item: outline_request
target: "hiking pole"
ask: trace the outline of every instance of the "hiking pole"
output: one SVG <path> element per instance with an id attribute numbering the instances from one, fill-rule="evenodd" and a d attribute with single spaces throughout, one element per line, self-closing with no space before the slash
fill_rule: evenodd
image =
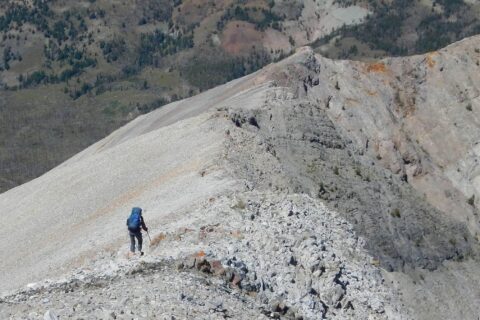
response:
<path id="1" fill-rule="evenodd" d="M 151 244 L 151 238 L 147 229 L 146 232 L 148 236 L 150 244 Z M 145 214 L 147 210 L 148 209 L 144 209 Z M 144 222 L 145 224 L 145 220 L 143 217 Z"/>

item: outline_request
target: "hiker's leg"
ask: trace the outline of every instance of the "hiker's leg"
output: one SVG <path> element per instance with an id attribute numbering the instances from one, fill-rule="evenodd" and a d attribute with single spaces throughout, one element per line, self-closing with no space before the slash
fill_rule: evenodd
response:
<path id="1" fill-rule="evenodd" d="M 138 249 L 140 253 L 142 251 L 142 247 L 143 239 L 141 231 L 139 231 L 137 235 L 136 233 L 136 235 L 138 242 Z"/>
<path id="2" fill-rule="evenodd" d="M 129 232 L 131 244 L 130 246 L 130 250 L 133 254 L 135 251 L 135 235 L 130 232 L 130 234 Z"/>

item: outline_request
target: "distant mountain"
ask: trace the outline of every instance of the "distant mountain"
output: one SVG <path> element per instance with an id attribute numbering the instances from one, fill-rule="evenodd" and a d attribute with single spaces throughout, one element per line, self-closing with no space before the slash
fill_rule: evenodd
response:
<path id="1" fill-rule="evenodd" d="M 115 2 L 105 0 L 27 1 L 10 0 L 0 3 L 0 192 L 38 176 L 135 117 L 160 107 L 166 103 L 189 96 L 249 73 L 290 54 L 298 47 L 311 44 L 321 53 L 330 57 L 358 59 L 421 52 L 438 48 L 467 35 L 478 32 L 477 4 L 458 1 L 418 2 L 394 1 L 388 4 L 377 1 L 260 1 L 130 0 Z"/>

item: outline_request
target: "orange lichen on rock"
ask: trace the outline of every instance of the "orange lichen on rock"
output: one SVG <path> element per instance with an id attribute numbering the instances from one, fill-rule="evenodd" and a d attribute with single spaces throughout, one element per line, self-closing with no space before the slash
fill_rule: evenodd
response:
<path id="1" fill-rule="evenodd" d="M 233 238 L 239 239 L 243 239 L 244 236 L 242 234 L 240 230 L 233 230 L 235 231 L 231 231 L 230 233 Z"/>
<path id="2" fill-rule="evenodd" d="M 195 254 L 195 257 L 199 258 L 207 256 L 206 255 L 206 253 L 202 250 L 201 250 Z"/>
<path id="3" fill-rule="evenodd" d="M 162 233 L 160 233 L 160 234 L 156 236 L 151 240 L 150 245 L 151 246 L 156 246 L 162 241 L 166 239 L 166 234 Z"/>
<path id="4" fill-rule="evenodd" d="M 345 105 L 348 106 L 358 106 L 360 103 L 361 102 L 357 99 L 350 98 L 346 98 L 345 101 Z"/>
<path id="5" fill-rule="evenodd" d="M 429 68 L 433 68 L 436 64 L 436 62 L 433 58 L 433 56 L 439 54 L 436 52 L 431 52 L 426 55 L 426 62 Z"/>
<path id="6" fill-rule="evenodd" d="M 367 72 L 384 73 L 388 70 L 387 69 L 386 65 L 382 62 L 378 62 L 376 63 L 372 63 L 367 65 L 366 70 Z"/>

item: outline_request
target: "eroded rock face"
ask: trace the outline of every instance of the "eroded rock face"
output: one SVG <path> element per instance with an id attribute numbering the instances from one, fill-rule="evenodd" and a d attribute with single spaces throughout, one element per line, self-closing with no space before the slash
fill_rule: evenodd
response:
<path id="1" fill-rule="evenodd" d="M 355 136 L 344 130 L 331 116 L 325 104 L 312 102 L 308 95 L 303 98 L 289 98 L 284 87 L 274 87 L 268 92 L 265 104 L 247 110 L 238 108 L 229 111 L 232 120 L 238 128 L 229 148 L 236 151 L 230 153 L 232 163 L 249 163 L 245 166 L 234 166 L 236 174 L 253 184 L 253 188 L 272 188 L 294 192 L 304 192 L 321 199 L 340 212 L 355 226 L 356 231 L 367 239 L 367 245 L 373 255 L 379 258 L 382 266 L 391 271 L 419 267 L 433 270 L 446 259 L 462 259 L 471 253 L 474 240 L 466 225 L 454 217 L 436 208 L 435 203 L 421 196 L 408 181 L 407 171 L 413 175 L 421 173 L 421 164 L 414 164 L 416 160 L 408 160 L 410 164 L 405 166 L 403 157 L 395 149 L 393 142 L 383 140 L 379 145 L 379 156 L 369 153 L 369 146 L 355 144 Z M 249 152 L 250 140 L 263 147 L 264 152 Z M 308 75 L 305 85 L 315 91 L 315 76 Z M 295 65 L 295 72 L 303 75 L 312 68 Z M 322 76 L 320 61 L 313 68 L 314 74 Z M 303 92 L 304 79 L 299 84 L 298 91 Z M 248 119 L 255 118 L 255 125 L 249 124 Z"/>

